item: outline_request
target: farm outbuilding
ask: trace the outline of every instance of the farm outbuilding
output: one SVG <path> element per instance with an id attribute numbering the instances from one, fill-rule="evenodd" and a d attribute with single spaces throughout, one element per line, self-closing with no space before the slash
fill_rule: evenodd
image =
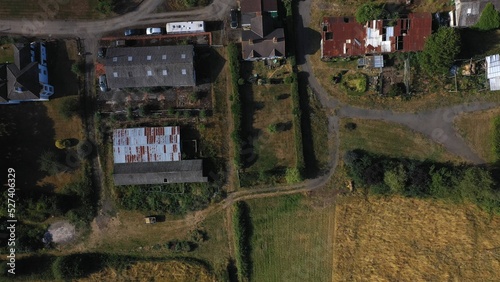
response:
<path id="1" fill-rule="evenodd" d="M 116 129 L 113 132 L 113 144 L 114 166 L 113 176 L 115 185 L 130 185 L 153 184 L 176 183 L 203 182 L 207 182 L 207 177 L 203 177 L 203 164 L 201 159 L 193 160 L 181 160 L 180 129 L 177 125 L 172 127 L 150 127 L 138 128 Z"/>

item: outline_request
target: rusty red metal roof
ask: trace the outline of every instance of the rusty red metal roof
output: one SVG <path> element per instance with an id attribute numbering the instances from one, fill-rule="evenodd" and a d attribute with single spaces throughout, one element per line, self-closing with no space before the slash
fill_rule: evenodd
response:
<path id="1" fill-rule="evenodd" d="M 156 162 L 173 161 L 177 161 L 181 160 L 180 141 L 180 131 L 178 126 L 172 127 L 152 127 L 138 128 L 116 129 L 113 132 L 113 141 L 114 163 Z"/>
<path id="2" fill-rule="evenodd" d="M 365 54 L 365 40 L 364 42 L 365 35 L 364 26 L 356 22 L 355 18 L 351 17 L 324 17 L 322 27 L 322 57 L 340 57 L 359 56 Z"/>
<path id="3" fill-rule="evenodd" d="M 423 50 L 426 40 L 432 31 L 432 18 L 430 13 L 412 13 L 406 18 L 401 18 L 392 23 L 388 20 L 376 20 L 367 22 L 365 26 L 356 22 L 354 18 L 330 17 L 324 17 L 322 25 L 322 35 L 321 54 L 322 58 L 342 57 L 359 56 L 372 53 L 389 53 L 399 51 L 404 52 L 419 51 Z"/>

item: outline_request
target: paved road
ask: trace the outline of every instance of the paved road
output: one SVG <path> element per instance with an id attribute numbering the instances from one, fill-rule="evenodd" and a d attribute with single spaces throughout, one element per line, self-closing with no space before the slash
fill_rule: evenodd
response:
<path id="1" fill-rule="evenodd" d="M 91 21 L 53 20 L 50 13 L 41 11 L 37 16 L 21 20 L 0 20 L 0 33 L 17 34 L 36 36 L 67 36 L 85 38 L 95 38 L 104 33 L 129 27 L 135 25 L 155 23 L 165 23 L 170 21 L 193 20 L 210 20 L 223 19 L 229 16 L 229 9 L 235 6 L 234 0 L 213 0 L 213 3 L 206 7 L 187 11 L 160 13 L 153 13 L 157 6 L 164 2 L 164 0 L 144 0 L 135 11 L 125 14 L 121 16 L 108 19 Z"/>

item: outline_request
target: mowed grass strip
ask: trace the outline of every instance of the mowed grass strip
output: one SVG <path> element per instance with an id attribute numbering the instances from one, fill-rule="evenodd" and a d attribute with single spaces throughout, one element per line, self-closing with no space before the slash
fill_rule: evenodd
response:
<path id="1" fill-rule="evenodd" d="M 472 149 L 476 151 L 479 156 L 488 162 L 495 162 L 496 158 L 493 152 L 493 139 L 494 131 L 493 122 L 496 117 L 500 116 L 500 108 L 479 112 L 461 114 L 455 121 L 455 126 L 460 134 L 465 139 Z"/>
<path id="2" fill-rule="evenodd" d="M 462 159 L 446 151 L 443 146 L 432 141 L 421 134 L 412 131 L 404 126 L 393 123 L 375 120 L 353 119 L 342 119 L 340 123 L 341 139 L 341 149 L 345 151 L 357 149 L 362 149 L 373 153 L 387 155 L 393 157 L 403 157 L 423 160 L 427 159 L 440 162 L 451 161 L 459 162 Z M 352 123 L 356 124 L 356 128 L 352 130 L 346 129 L 347 123 Z"/>
<path id="3" fill-rule="evenodd" d="M 331 281 L 332 261 L 332 246 L 330 245 L 333 229 L 329 224 L 334 211 L 331 207 L 323 209 L 312 209 L 306 204 L 303 195 L 290 195 L 272 198 L 249 200 L 250 212 L 253 227 L 251 260 L 253 266 L 252 281 L 275 281 L 292 282 L 317 281 L 315 282 Z"/>
<path id="4" fill-rule="evenodd" d="M 498 247 L 500 243 L 500 216 L 493 216 L 482 212 L 474 206 L 445 204 L 438 201 L 410 199 L 401 197 L 369 198 L 360 195 L 343 198 L 337 204 L 336 213 L 334 257 L 333 281 L 496 281 L 500 272 L 500 265 L 498 261 L 500 254 Z"/>

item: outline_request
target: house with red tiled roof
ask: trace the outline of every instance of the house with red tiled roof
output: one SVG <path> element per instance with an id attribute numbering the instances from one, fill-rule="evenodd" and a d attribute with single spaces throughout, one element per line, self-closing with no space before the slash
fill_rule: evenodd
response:
<path id="1" fill-rule="evenodd" d="M 338 57 L 362 56 L 368 54 L 378 54 L 398 52 L 411 52 L 423 50 L 426 40 L 430 35 L 432 31 L 432 19 L 431 14 L 423 13 L 413 13 L 405 17 L 400 18 L 396 20 L 378 20 L 368 21 L 365 25 L 359 24 L 353 17 L 325 17 L 322 22 L 321 59 L 328 59 Z"/>

